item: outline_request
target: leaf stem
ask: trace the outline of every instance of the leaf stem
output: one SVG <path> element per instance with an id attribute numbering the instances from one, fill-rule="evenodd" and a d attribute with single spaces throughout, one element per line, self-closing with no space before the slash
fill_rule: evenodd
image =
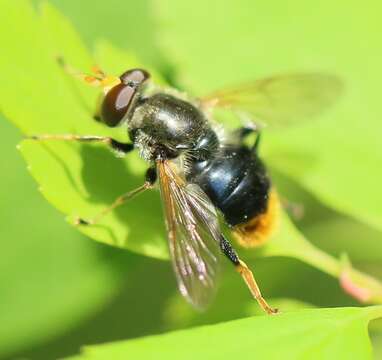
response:
<path id="1" fill-rule="evenodd" d="M 382 284 L 379 280 L 352 267 L 349 260 L 345 257 L 338 259 L 326 253 L 312 244 L 295 228 L 286 215 L 283 215 L 281 220 L 282 224 L 281 229 L 289 231 L 291 236 L 286 237 L 282 236 L 275 236 L 273 240 L 265 247 L 262 253 L 269 256 L 284 256 L 298 259 L 334 277 L 338 278 L 341 285 L 345 292 L 352 296 L 362 303 L 373 304 L 382 304 Z"/>

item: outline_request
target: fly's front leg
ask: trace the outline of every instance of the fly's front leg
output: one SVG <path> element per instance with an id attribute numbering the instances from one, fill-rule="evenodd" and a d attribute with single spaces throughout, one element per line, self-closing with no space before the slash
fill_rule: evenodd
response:
<path id="1" fill-rule="evenodd" d="M 146 172 L 144 184 L 139 187 L 124 194 L 116 198 L 114 202 L 92 218 L 90 219 L 83 219 L 79 218 L 75 221 L 76 225 L 93 225 L 99 223 L 102 218 L 116 208 L 124 204 L 129 200 L 133 198 L 137 195 L 147 190 L 152 188 L 156 180 L 157 176 L 155 167 L 150 167 Z"/>
<path id="2" fill-rule="evenodd" d="M 244 262 L 240 259 L 235 251 L 232 246 L 226 238 L 222 234 L 220 242 L 220 246 L 222 251 L 234 265 L 237 271 L 242 277 L 250 291 L 252 295 L 256 300 L 260 306 L 267 314 L 272 315 L 276 314 L 279 310 L 271 308 L 270 306 L 263 297 L 252 272 Z"/>
<path id="3" fill-rule="evenodd" d="M 89 142 L 102 143 L 106 145 L 119 153 L 126 154 L 134 149 L 133 143 L 123 143 L 116 140 L 110 137 L 97 136 L 89 135 L 61 134 L 57 135 L 51 134 L 41 134 L 39 135 L 32 135 L 27 137 L 27 139 L 38 141 L 48 141 L 52 140 L 67 141 L 77 141 L 86 143 Z"/>

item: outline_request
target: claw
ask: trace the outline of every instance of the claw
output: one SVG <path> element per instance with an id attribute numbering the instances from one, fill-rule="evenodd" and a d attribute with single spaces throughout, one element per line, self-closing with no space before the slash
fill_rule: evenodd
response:
<path id="1" fill-rule="evenodd" d="M 35 135 L 28 135 L 24 137 L 24 139 L 29 140 L 38 140 L 39 138 L 39 136 Z"/>
<path id="2" fill-rule="evenodd" d="M 272 315 L 278 315 L 282 313 L 278 310 L 280 309 L 275 308 L 272 308 L 270 312 L 267 314 Z"/>
<path id="3" fill-rule="evenodd" d="M 77 217 L 74 221 L 74 223 L 76 226 L 83 225 L 89 225 L 91 224 L 87 221 L 81 218 Z"/>

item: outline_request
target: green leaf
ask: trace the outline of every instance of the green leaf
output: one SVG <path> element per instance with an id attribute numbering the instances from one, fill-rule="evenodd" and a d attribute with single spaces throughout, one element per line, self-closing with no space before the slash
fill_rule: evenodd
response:
<path id="1" fill-rule="evenodd" d="M 284 256 L 298 259 L 339 279 L 340 283 L 344 290 L 357 299 L 362 302 L 369 303 L 382 303 L 382 285 L 380 281 L 372 277 L 353 268 L 345 255 L 339 260 L 324 252 L 309 242 L 295 227 L 288 217 L 284 214 L 282 214 L 277 232 L 273 235 L 271 239 L 259 252 L 264 256 Z"/>
<path id="2" fill-rule="evenodd" d="M 267 359 L 335 359 L 372 359 L 372 350 L 367 331 L 368 322 L 372 319 L 382 316 L 382 307 L 371 307 L 369 308 L 342 308 L 311 310 L 306 310 L 270 317 L 266 316 L 252 317 L 214 325 L 200 327 L 127 341 L 84 347 L 81 358 L 92 359 L 124 359 L 129 358 L 150 359 L 155 358 L 178 359 L 194 359 L 198 358 L 219 359 L 230 359 L 234 358 L 249 359 L 256 357 Z"/>
<path id="3" fill-rule="evenodd" d="M 20 43 L 12 41 L 5 42 L 3 48 L 14 61 L 0 60 L 0 64 L 7 70 L 2 76 L 11 85 L 5 90 L 0 88 L 3 112 L 26 133 L 69 133 L 111 135 L 121 139 L 127 138 L 120 130 L 109 130 L 90 119 L 88 108 L 95 100 L 96 94 L 66 75 L 54 60 L 57 55 L 64 56 L 67 62 L 81 68 L 91 63 L 91 58 L 68 21 L 53 8 L 46 3 L 39 18 L 25 0 L 22 7 L 7 3 L 7 19 L 1 24 L 7 32 L 13 29 L 6 21 L 16 21 L 22 11 L 24 25 L 16 36 L 23 37 Z M 39 184 L 41 193 L 58 209 L 69 216 L 70 223 L 77 216 L 87 218 L 99 212 L 121 194 L 140 185 L 145 164 L 134 153 L 123 160 L 115 158 L 111 152 L 99 145 L 85 145 L 56 141 L 39 143 L 29 140 L 21 144 L 20 149 L 28 164 L 28 168 Z M 157 192 L 151 192 L 134 199 L 129 205 L 118 209 L 106 217 L 100 225 L 89 227 L 79 227 L 80 231 L 98 241 L 125 248 L 138 253 L 164 259 L 168 256 L 159 198 Z M 279 229 L 270 245 L 261 252 L 267 255 L 296 257 L 336 277 L 344 274 L 343 264 L 310 245 L 294 228 L 284 216 Z M 138 65 L 138 61 L 133 55 L 125 54 L 103 41 L 96 46 L 97 61 L 108 69 L 121 71 L 126 67 Z M 381 300 L 382 289 L 380 283 L 348 268 L 352 275 L 349 280 L 368 293 L 365 301 L 377 302 Z M 29 43 L 39 47 L 42 51 L 36 52 L 27 47 Z M 152 71 L 157 84 L 163 82 L 156 72 Z M 20 90 L 19 81 L 13 81 L 22 75 L 23 85 Z M 19 98 L 27 100 L 18 103 Z M 35 30 L 29 32 L 29 26 Z M 252 251 L 247 256 L 254 256 Z"/>
<path id="4" fill-rule="evenodd" d="M 343 17 L 343 5 L 336 3 L 333 15 L 333 4 L 328 2 L 317 6 L 317 11 L 311 12 L 311 7 L 301 1 L 280 5 L 276 9 L 272 3 L 245 0 L 225 2 L 223 7 L 217 0 L 206 3 L 199 1 L 190 3 L 166 0 L 155 3 L 160 26 L 158 39 L 178 68 L 178 80 L 181 86 L 200 96 L 213 89 L 273 74 L 300 71 L 325 71 L 343 77 L 348 87 L 351 83 L 357 88 L 368 84 L 359 84 L 360 62 L 353 56 L 354 44 L 342 41 L 339 49 L 337 37 L 328 37 L 329 30 L 316 32 L 324 17 L 326 26 L 338 28 L 338 18 L 346 22 L 358 13 Z M 317 196 L 320 200 L 369 224 L 380 228 L 382 211 L 380 193 L 374 194 L 382 174 L 380 167 L 370 165 L 380 163 L 381 147 L 376 151 L 379 137 L 369 133 L 359 136 L 362 118 L 356 115 L 362 100 L 353 88 L 341 102 L 341 106 L 324 114 L 320 120 L 306 125 L 277 132 L 264 132 L 261 152 L 272 169 L 285 174 Z M 359 291 L 365 286 L 371 289 L 373 301 L 381 302 L 382 287 L 377 281 L 352 271 L 350 284 L 345 284 L 343 279 L 351 268 L 309 244 L 287 218 L 283 216 L 278 234 L 260 252 L 265 255 L 294 257 L 339 278 L 344 286 L 355 285 Z M 375 115 L 371 113 L 370 128 L 377 131 L 381 126 Z M 376 36 L 368 54 L 371 58 L 379 49 Z M 371 32 L 369 26 L 365 29 L 353 28 L 357 35 Z M 348 34 L 332 30 L 340 37 L 347 38 Z M 365 104 L 364 114 L 371 110 Z M 288 191 L 281 194 L 288 199 Z M 362 11 L 373 11 L 363 7 Z M 366 177 L 361 174 L 372 174 Z M 295 21 L 290 23 L 292 17 Z"/>
<path id="5" fill-rule="evenodd" d="M 5 37 L 2 50 L 8 55 L 0 59 L 2 68 L 1 81 L 9 85 L 0 89 L 2 112 L 26 134 L 47 133 L 67 133 L 109 135 L 127 141 L 127 135 L 120 130 L 109 130 L 91 119 L 91 109 L 95 108 L 97 93 L 64 73 L 55 60 L 58 55 L 64 57 L 67 63 L 80 69 L 89 69 L 93 61 L 68 21 L 48 4 L 43 5 L 41 17 L 36 14 L 27 1 L 13 2 L 3 1 L 5 18 L 1 21 L 0 28 Z M 132 189 L 143 182 L 143 164 L 135 153 L 123 160 L 118 159 L 109 151 L 101 146 L 82 146 L 74 143 L 54 142 L 36 143 L 32 141 L 24 141 L 20 148 L 23 155 L 26 159 L 31 173 L 39 183 L 42 194 L 55 206 L 72 220 L 74 216 L 91 217 L 113 201 L 118 196 Z M 128 206 L 121 208 L 106 218 L 102 225 L 81 229 L 81 231 L 96 240 L 155 257 L 167 258 L 167 246 L 160 231 L 163 227 L 160 204 L 156 192 L 143 195 Z M 114 66 L 119 69 L 137 66 L 137 59 L 133 56 L 122 54 L 103 41 L 97 48 L 97 55 L 102 65 Z M 156 82 L 161 81 L 155 71 L 151 71 Z M 22 24 L 14 34 L 15 26 L 20 20 Z M 144 220 L 141 215 L 144 210 L 147 215 Z M 119 58 L 119 66 L 115 66 Z"/>
<path id="6" fill-rule="evenodd" d="M 91 48 L 98 39 L 107 39 L 117 46 L 125 50 L 136 53 L 138 57 L 156 68 L 165 69 L 168 67 L 166 62 L 155 38 L 156 34 L 156 28 L 151 9 L 151 0 L 130 1 L 112 0 L 104 1 L 82 0 L 79 2 L 76 0 L 49 0 L 52 4 L 71 20 L 85 42 Z"/>
<path id="7" fill-rule="evenodd" d="M 200 96 L 213 89 L 274 74 L 301 71 L 322 71 L 332 73 L 341 77 L 346 87 L 345 95 L 337 107 L 328 111 L 316 122 L 280 132 L 264 131 L 263 154 L 268 163 L 297 181 L 331 207 L 355 217 L 376 228 L 382 230 L 382 192 L 378 190 L 382 177 L 380 136 L 382 132 L 380 97 L 381 56 L 380 35 L 382 26 L 377 15 L 382 9 L 380 3 L 374 2 L 368 6 L 342 1 L 333 2 L 328 0 L 314 4 L 300 0 L 275 4 L 269 1 L 233 0 L 225 1 L 223 7 L 220 1 L 205 1 L 182 2 L 174 0 L 155 1 L 160 26 L 158 38 L 169 57 L 178 67 L 178 81 L 185 88 Z"/>
<path id="8" fill-rule="evenodd" d="M 0 357 L 4 358 L 58 336 L 81 323 L 98 311 L 116 295 L 130 274 L 129 270 L 135 267 L 137 259 L 127 252 L 123 253 L 88 240 L 63 222 L 62 216 L 55 211 L 38 193 L 32 179 L 25 170 L 25 164 L 14 147 L 20 137 L 15 128 L 0 117 L 0 128 L 3 138 L 0 144 L 0 149 L 7 159 L 2 164 L 2 175 L 0 179 L 1 216 L 0 229 L 1 236 L 0 287 L 1 298 L 0 305 Z"/>
<path id="9" fill-rule="evenodd" d="M 371 339 L 372 341 L 374 354 L 374 358 L 376 359 L 380 359 L 382 356 L 382 333 L 377 333 L 379 334 L 373 334 Z"/>
<path id="10" fill-rule="evenodd" d="M 321 249 L 335 256 L 337 256 L 345 251 L 355 263 L 364 265 L 372 263 L 379 263 L 382 259 L 382 243 L 380 240 L 382 236 L 381 232 L 359 220 L 334 210 L 324 204 L 316 197 L 290 178 L 282 175 L 278 172 L 271 169 L 272 177 L 275 182 L 280 193 L 287 194 L 289 204 L 288 206 L 294 214 L 294 223 L 298 228 L 310 241 Z"/>

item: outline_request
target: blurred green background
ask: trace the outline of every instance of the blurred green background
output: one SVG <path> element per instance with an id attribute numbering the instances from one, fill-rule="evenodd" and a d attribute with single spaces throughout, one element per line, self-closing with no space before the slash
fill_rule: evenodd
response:
<path id="1" fill-rule="evenodd" d="M 380 183 L 382 152 L 380 144 L 381 126 L 380 90 L 382 50 L 380 41 L 381 25 L 379 20 L 382 8 L 376 1 L 367 5 L 352 1 L 314 3 L 299 1 L 287 3 L 242 0 L 228 3 L 226 10 L 216 2 L 139 1 L 121 0 L 96 1 L 50 0 L 52 4 L 70 20 L 90 50 L 94 49 L 96 41 L 104 39 L 118 48 L 132 52 L 144 63 L 156 69 L 168 83 L 197 94 L 228 84 L 285 71 L 314 70 L 334 72 L 344 79 L 346 87 L 345 99 L 317 125 L 274 135 L 268 143 L 264 138 L 264 152 L 272 161 L 272 173 L 279 188 L 292 201 L 305 206 L 305 216 L 295 224 L 314 245 L 337 257 L 345 251 L 359 269 L 382 279 L 382 212 Z M 205 323 L 215 323 L 251 315 L 257 311 L 240 280 L 228 265 L 215 304 L 205 314 L 195 313 L 179 298 L 170 263 L 95 242 L 78 232 L 65 222 L 64 217 L 42 197 L 16 147 L 23 135 L 2 117 L 0 121 L 2 155 L 0 185 L 0 232 L 1 236 L 0 269 L 0 358 L 54 359 L 79 353 L 80 346 L 137 337 Z M 264 292 L 273 302 L 288 310 L 310 307 L 326 307 L 360 305 L 341 290 L 336 279 L 293 257 L 259 257 L 251 262 Z M 373 334 L 375 357 L 382 356 L 381 334 L 376 323 Z M 311 154 L 322 156 L 310 172 L 300 174 Z M 274 149 L 280 149 L 281 157 Z"/>

